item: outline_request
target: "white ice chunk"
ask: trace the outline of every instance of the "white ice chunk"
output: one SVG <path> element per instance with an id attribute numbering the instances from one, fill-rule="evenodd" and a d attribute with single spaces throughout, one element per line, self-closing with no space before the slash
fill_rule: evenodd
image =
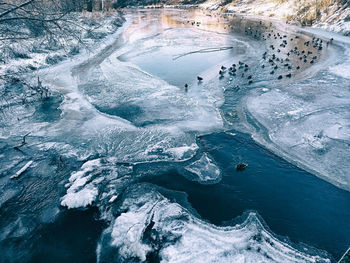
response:
<path id="1" fill-rule="evenodd" d="M 109 203 L 112 203 L 117 199 L 118 195 L 114 195 L 109 199 Z"/>
<path id="2" fill-rule="evenodd" d="M 70 184 L 68 185 L 67 194 L 63 197 L 61 201 L 61 205 L 69 208 L 73 208 L 84 207 L 92 204 L 95 200 L 98 193 L 98 189 L 96 185 L 101 181 L 101 178 L 97 178 L 90 183 L 92 176 L 91 172 L 101 166 L 101 159 L 96 159 L 94 160 L 88 161 L 83 164 L 80 171 L 74 172 L 69 179 Z"/>
<path id="3" fill-rule="evenodd" d="M 195 152 L 197 151 L 198 147 L 199 146 L 195 143 L 192 144 L 188 146 L 187 145 L 183 146 L 176 147 L 165 150 L 173 156 L 174 156 L 176 160 L 184 160 L 184 157 L 192 157 Z"/>
<path id="4" fill-rule="evenodd" d="M 68 193 L 62 198 L 61 205 L 70 208 L 75 208 L 84 207 L 88 205 L 90 205 L 94 202 L 97 195 L 98 195 L 98 189 L 92 186 L 93 185 L 89 185 L 87 186 L 81 190 L 76 192 L 70 192 Z"/>
<path id="5" fill-rule="evenodd" d="M 194 174 L 197 176 L 199 182 L 205 182 L 216 181 L 221 178 L 220 177 L 221 173 L 219 168 L 214 164 L 213 160 L 209 157 L 207 153 L 204 153 L 202 157 L 198 160 L 185 167 L 185 169 Z"/>

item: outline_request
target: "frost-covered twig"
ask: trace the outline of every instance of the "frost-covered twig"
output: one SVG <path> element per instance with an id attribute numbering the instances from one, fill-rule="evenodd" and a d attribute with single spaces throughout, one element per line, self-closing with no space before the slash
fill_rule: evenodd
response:
<path id="1" fill-rule="evenodd" d="M 34 161 L 28 161 L 20 170 L 16 172 L 17 173 L 9 178 L 13 179 L 16 178 L 23 174 L 30 166 L 33 162 Z"/>
<path id="2" fill-rule="evenodd" d="M 221 47 L 207 48 L 194 51 L 190 52 L 188 52 L 178 55 L 174 57 L 173 56 L 173 60 L 175 60 L 188 55 L 198 53 L 206 53 L 222 51 L 230 49 L 233 49 L 232 45 L 231 47 Z"/>
<path id="3" fill-rule="evenodd" d="M 16 6 L 7 10 L 0 14 L 0 17 L 3 17 L 17 10 L 18 9 L 30 4 L 30 3 L 34 2 L 34 0 L 30 0 L 26 2 Z"/>

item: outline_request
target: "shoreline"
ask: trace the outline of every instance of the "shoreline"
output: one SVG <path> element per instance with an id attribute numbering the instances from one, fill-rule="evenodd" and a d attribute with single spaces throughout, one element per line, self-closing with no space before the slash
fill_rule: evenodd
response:
<path id="1" fill-rule="evenodd" d="M 190 9 L 195 8 L 213 13 L 222 14 L 231 14 L 244 17 L 250 19 L 256 18 L 257 19 L 270 21 L 281 22 L 285 24 L 297 26 L 301 28 L 309 28 L 322 29 L 331 33 L 336 33 L 345 36 L 347 36 L 350 32 L 345 31 L 348 30 L 340 28 L 338 31 L 334 30 L 327 30 L 327 28 L 335 28 L 335 24 L 328 24 L 320 21 L 315 23 L 314 26 L 310 25 L 303 26 L 301 22 L 297 20 L 293 20 L 289 21 L 283 17 L 273 16 L 266 14 L 256 14 L 251 12 L 241 11 L 236 11 L 227 9 L 227 7 L 223 6 L 219 6 L 216 8 L 212 6 L 205 6 L 204 4 L 172 5 L 162 4 L 157 5 L 142 5 L 133 7 L 123 8 L 121 9 L 137 9 L 141 8 L 148 9 L 172 8 L 179 9 Z M 339 31 L 343 30 L 346 32 L 342 33 Z"/>

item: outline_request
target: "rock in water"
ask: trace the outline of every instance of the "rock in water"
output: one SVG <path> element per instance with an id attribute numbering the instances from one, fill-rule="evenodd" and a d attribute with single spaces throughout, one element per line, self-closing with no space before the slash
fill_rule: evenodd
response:
<path id="1" fill-rule="evenodd" d="M 241 163 L 237 165 L 236 168 L 237 171 L 241 171 L 245 170 L 248 166 L 249 165 L 245 163 Z"/>

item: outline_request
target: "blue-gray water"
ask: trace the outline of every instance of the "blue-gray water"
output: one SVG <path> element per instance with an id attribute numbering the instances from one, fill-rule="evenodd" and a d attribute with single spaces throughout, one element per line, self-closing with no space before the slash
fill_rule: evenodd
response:
<path id="1" fill-rule="evenodd" d="M 183 168 L 174 168 L 164 172 L 161 177 L 156 175 L 147 181 L 169 189 L 184 192 L 188 195 L 188 201 L 202 217 L 217 225 L 224 224 L 241 215 L 247 210 L 257 210 L 272 231 L 278 235 L 287 236 L 294 242 L 303 242 L 330 252 L 338 259 L 347 249 L 349 242 L 350 231 L 347 227 L 350 223 L 350 211 L 345 208 L 350 206 L 350 196 L 348 192 L 337 188 L 290 164 L 253 142 L 247 135 L 238 133 L 234 136 L 226 133 L 218 133 L 201 137 L 199 141 L 201 148 L 210 154 L 223 172 L 223 178 L 220 183 L 213 185 L 201 185 L 195 182 L 189 183 L 183 176 Z M 236 171 L 235 165 L 244 161 L 250 165 L 245 171 Z"/>

